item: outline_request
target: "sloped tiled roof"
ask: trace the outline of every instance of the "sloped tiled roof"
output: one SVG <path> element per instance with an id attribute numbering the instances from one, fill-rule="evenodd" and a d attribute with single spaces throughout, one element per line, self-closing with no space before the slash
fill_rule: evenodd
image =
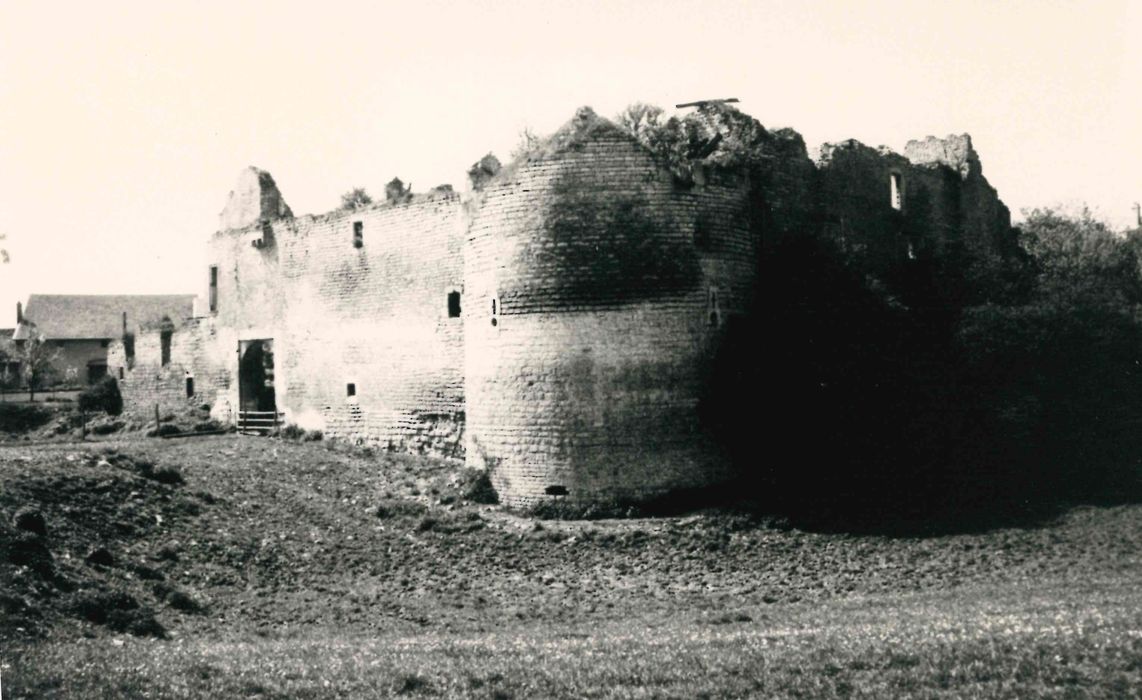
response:
<path id="1" fill-rule="evenodd" d="M 122 333 L 122 314 L 126 311 L 129 329 L 158 324 L 165 315 L 177 323 L 193 315 L 194 295 L 54 295 L 32 294 L 23 313 L 25 322 L 18 327 L 14 337 L 18 340 L 26 339 L 30 333 L 27 321 L 48 339 L 107 339 L 119 337 Z"/>

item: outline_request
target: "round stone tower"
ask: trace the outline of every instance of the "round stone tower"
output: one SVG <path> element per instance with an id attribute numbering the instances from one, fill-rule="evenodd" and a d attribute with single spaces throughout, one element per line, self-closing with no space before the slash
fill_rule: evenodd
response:
<path id="1" fill-rule="evenodd" d="M 628 133 L 583 108 L 568 125 L 483 185 L 473 198 L 465 262 L 465 357 L 468 457 L 472 466 L 487 469 L 504 503 L 519 506 L 550 498 L 599 503 L 645 500 L 679 489 L 706 486 L 729 477 L 729 465 L 700 424 L 698 407 L 706 392 L 715 354 L 731 317 L 744 311 L 753 293 L 756 245 L 749 224 L 749 190 L 745 175 L 697 176 L 684 186 Z"/>

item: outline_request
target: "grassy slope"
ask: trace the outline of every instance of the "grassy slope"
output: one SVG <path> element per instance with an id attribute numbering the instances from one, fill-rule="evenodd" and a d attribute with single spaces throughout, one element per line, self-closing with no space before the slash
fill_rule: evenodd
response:
<path id="1" fill-rule="evenodd" d="M 317 445 L 227 437 L 186 441 L 125 443 L 121 450 L 181 468 L 186 485 L 159 485 L 120 466 L 98 464 L 91 447 L 4 448 L 0 453 L 0 510 L 37 501 L 49 519 L 49 543 L 59 574 L 76 588 L 124 590 L 155 610 L 170 640 L 127 638 L 69 615 L 68 596 L 25 586 L 27 610 L 0 623 L 5 692 L 95 697 L 136 694 L 167 697 L 230 696 L 328 697 L 397 694 L 487 697 L 672 697 L 766 695 L 1123 696 L 1142 688 L 1141 507 L 1082 508 L 1044 526 L 927 538 L 898 539 L 788 531 L 748 517 L 710 514 L 657 520 L 535 524 L 482 506 L 437 503 L 457 494 L 456 471 L 448 464 L 408 458 L 369 459 Z M 93 544 L 107 546 L 117 566 L 97 570 L 81 560 Z M 161 594 L 175 587 L 205 605 L 201 613 L 181 611 Z M 129 570 L 137 564 L 161 572 L 162 591 Z M 28 577 L 4 563 L 0 583 L 17 589 Z"/>

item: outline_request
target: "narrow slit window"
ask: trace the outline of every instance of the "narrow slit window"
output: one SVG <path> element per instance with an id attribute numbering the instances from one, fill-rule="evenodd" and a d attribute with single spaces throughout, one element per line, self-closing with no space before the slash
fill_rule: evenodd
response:
<path id="1" fill-rule="evenodd" d="M 353 243 L 354 247 L 359 248 L 363 247 L 363 221 L 355 221 L 353 224 Z"/>
<path id="2" fill-rule="evenodd" d="M 209 310 L 212 314 L 217 311 L 218 297 L 218 266 L 214 265 L 209 268 Z"/>
<path id="3" fill-rule="evenodd" d="M 892 173 L 890 176 L 890 201 L 892 208 L 898 211 L 902 209 L 902 181 L 900 173 Z"/>
<path id="4" fill-rule="evenodd" d="M 355 383 L 348 383 L 346 386 L 346 394 L 348 397 L 352 397 L 356 395 L 356 388 Z"/>
<path id="5" fill-rule="evenodd" d="M 161 358 L 161 365 L 165 367 L 169 365 L 171 360 L 171 349 L 172 331 L 166 330 L 160 332 Z"/>
<path id="6" fill-rule="evenodd" d="M 498 298 L 493 296 L 490 301 L 491 303 L 491 325 L 494 327 L 498 326 L 498 321 L 500 313 L 500 307 Z"/>
<path id="7" fill-rule="evenodd" d="M 125 378 L 125 371 L 124 367 L 119 367 L 118 370 L 118 378 L 121 380 Z"/>
<path id="8" fill-rule="evenodd" d="M 195 392 L 194 377 L 186 377 L 185 381 L 186 395 L 187 398 L 194 398 Z"/>
<path id="9" fill-rule="evenodd" d="M 721 318 L 720 311 L 720 305 L 718 297 L 718 289 L 712 286 L 708 291 L 708 307 L 707 309 L 709 326 L 716 327 L 720 325 Z"/>
<path id="10" fill-rule="evenodd" d="M 447 294 L 447 302 L 448 318 L 458 318 L 461 314 L 461 296 L 459 291 L 452 290 Z"/>

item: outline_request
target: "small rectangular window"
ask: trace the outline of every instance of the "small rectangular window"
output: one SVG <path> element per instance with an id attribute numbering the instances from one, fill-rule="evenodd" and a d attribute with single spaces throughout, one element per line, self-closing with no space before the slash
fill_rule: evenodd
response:
<path id="1" fill-rule="evenodd" d="M 218 266 L 212 265 L 209 269 L 209 310 L 212 314 L 217 311 L 218 293 Z"/>
<path id="2" fill-rule="evenodd" d="M 710 287 L 708 291 L 708 324 L 712 327 L 716 327 L 720 325 L 721 318 L 720 313 L 720 305 L 718 297 L 718 290 L 714 287 Z"/>
<path id="3" fill-rule="evenodd" d="M 491 325 L 494 327 L 498 326 L 498 318 L 500 314 L 500 308 L 498 298 L 493 296 L 491 299 Z"/>
<path id="4" fill-rule="evenodd" d="M 186 385 L 186 398 L 192 398 L 195 394 L 194 377 L 186 377 L 185 383 Z"/>
<path id="5" fill-rule="evenodd" d="M 363 245 L 363 221 L 355 221 L 353 224 L 353 246 L 360 249 Z"/>
<path id="6" fill-rule="evenodd" d="M 356 395 L 356 388 L 355 383 L 347 383 L 346 388 L 347 396 L 351 397 Z"/>
<path id="7" fill-rule="evenodd" d="M 121 380 L 125 378 L 125 370 L 123 367 L 119 367 L 118 370 L 118 378 Z"/>
<path id="8" fill-rule="evenodd" d="M 160 333 L 161 355 L 161 365 L 165 367 L 169 365 L 171 360 L 171 349 L 172 331 L 163 331 Z"/>
<path id="9" fill-rule="evenodd" d="M 458 318 L 461 314 L 461 307 L 460 303 L 461 297 L 460 292 L 453 290 L 448 293 L 447 298 L 447 306 L 449 318 Z"/>
<path id="10" fill-rule="evenodd" d="M 898 211 L 902 209 L 902 186 L 901 175 L 898 173 L 892 173 L 890 177 L 890 200 L 892 208 Z"/>

